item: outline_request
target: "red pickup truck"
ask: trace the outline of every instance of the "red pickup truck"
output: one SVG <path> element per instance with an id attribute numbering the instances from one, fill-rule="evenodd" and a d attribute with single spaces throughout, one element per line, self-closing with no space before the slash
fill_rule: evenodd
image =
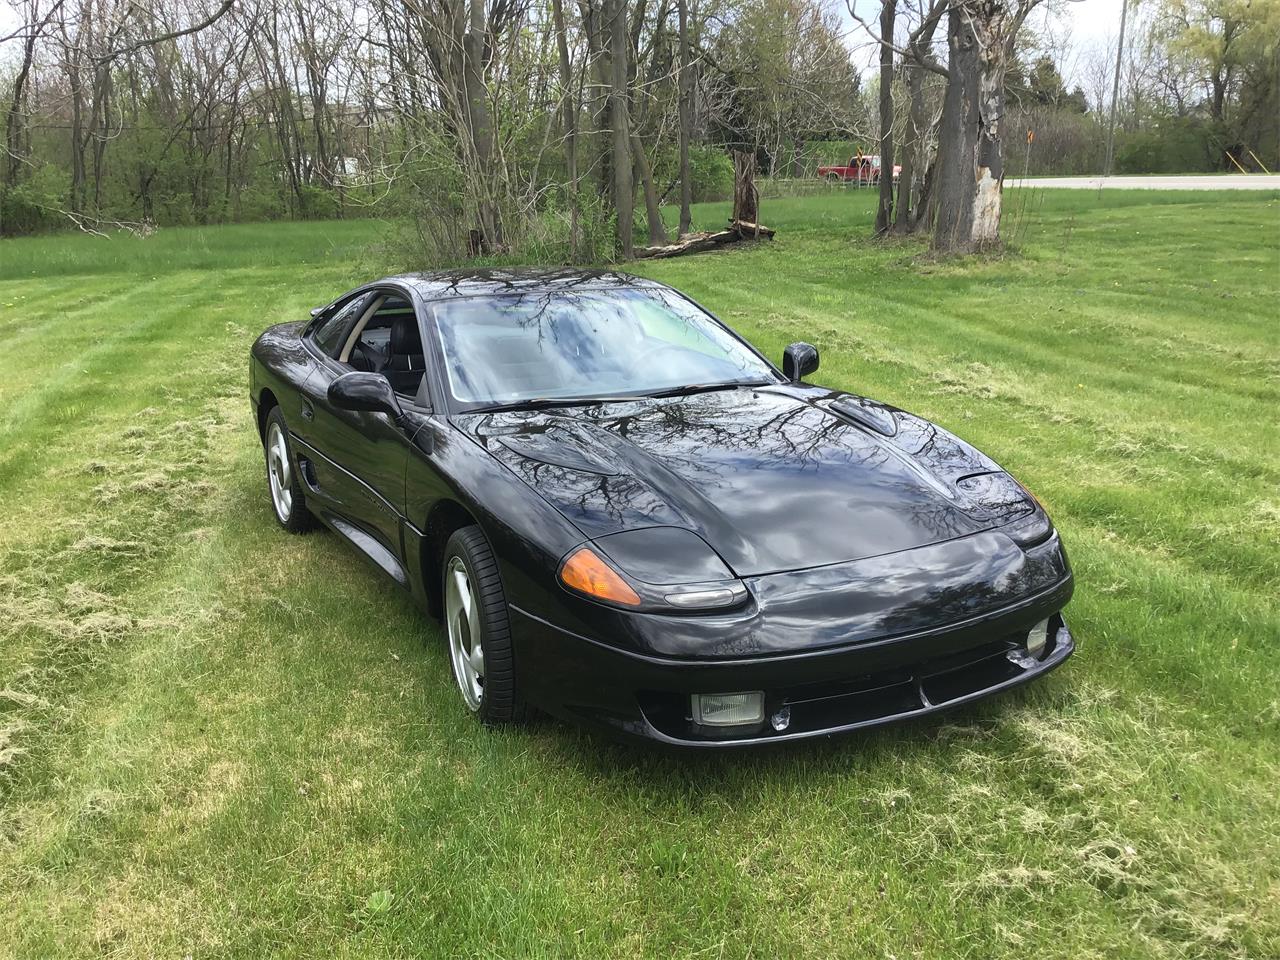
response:
<path id="1" fill-rule="evenodd" d="M 856 155 L 851 157 L 847 165 L 818 166 L 817 176 L 834 183 L 850 182 L 860 185 L 874 185 L 879 183 L 881 167 L 881 160 L 879 156 Z M 895 181 L 899 178 L 902 166 L 894 165 L 892 174 Z"/>

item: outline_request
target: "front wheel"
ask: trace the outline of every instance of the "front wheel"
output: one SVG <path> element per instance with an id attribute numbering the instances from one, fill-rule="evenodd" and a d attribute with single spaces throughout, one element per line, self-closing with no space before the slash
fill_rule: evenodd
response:
<path id="1" fill-rule="evenodd" d="M 479 526 L 470 526 L 456 531 L 447 542 L 442 567 L 445 622 L 452 671 L 466 707 L 488 725 L 520 723 L 526 719 L 527 711 L 517 688 L 507 607 L 496 560 Z"/>
<path id="2" fill-rule="evenodd" d="M 289 443 L 287 426 L 279 407 L 274 407 L 268 414 L 263 438 L 268 487 L 276 519 L 283 528 L 292 533 L 300 533 L 315 527 L 315 519 L 306 506 L 302 488 Z"/>

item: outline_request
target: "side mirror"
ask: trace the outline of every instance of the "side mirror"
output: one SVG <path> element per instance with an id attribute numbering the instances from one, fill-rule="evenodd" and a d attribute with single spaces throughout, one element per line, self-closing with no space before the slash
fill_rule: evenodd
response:
<path id="1" fill-rule="evenodd" d="M 328 401 L 335 407 L 343 410 L 388 413 L 399 425 L 405 416 L 398 399 L 389 381 L 381 374 L 366 372 L 352 372 L 341 375 L 331 383 L 328 389 Z"/>
<path id="2" fill-rule="evenodd" d="M 819 353 L 816 347 L 806 342 L 795 342 L 785 348 L 783 359 L 783 373 L 790 381 L 797 381 L 817 370 L 819 366 Z"/>
<path id="3" fill-rule="evenodd" d="M 313 319 L 319 316 L 323 312 L 325 308 L 322 306 L 318 306 L 310 309 L 309 313 Z"/>

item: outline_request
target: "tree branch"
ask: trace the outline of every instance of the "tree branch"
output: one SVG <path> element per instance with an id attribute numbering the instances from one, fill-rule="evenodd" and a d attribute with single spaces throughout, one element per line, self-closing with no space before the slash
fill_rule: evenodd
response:
<path id="1" fill-rule="evenodd" d="M 205 20 L 186 28 L 142 40 L 130 45 L 93 58 L 96 64 L 100 64 L 135 51 L 139 49 L 200 32 L 213 24 L 234 7 L 235 0 L 223 0 L 221 6 Z"/>
<path id="2" fill-rule="evenodd" d="M 855 4 L 857 0 L 845 0 L 850 17 L 856 21 L 871 40 L 901 56 L 905 59 L 911 59 L 926 69 L 945 78 L 951 77 L 948 68 L 935 58 L 924 51 L 913 46 L 910 50 L 899 47 L 875 33 L 864 19 L 856 13 Z M 948 5 L 945 1 L 937 4 L 937 14 L 932 16 L 939 16 Z"/>

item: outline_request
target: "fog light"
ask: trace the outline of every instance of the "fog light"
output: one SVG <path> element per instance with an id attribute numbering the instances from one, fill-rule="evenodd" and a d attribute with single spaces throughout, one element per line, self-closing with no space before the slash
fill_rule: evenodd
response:
<path id="1" fill-rule="evenodd" d="M 1024 647 L 1019 647 L 1008 651 L 1006 656 L 1009 661 L 1024 669 L 1031 669 L 1039 664 L 1046 649 L 1049 620 L 1047 619 L 1037 624 L 1029 631 Z"/>
<path id="2" fill-rule="evenodd" d="M 740 693 L 692 695 L 692 713 L 694 722 L 706 726 L 732 726 L 754 724 L 761 722 L 764 716 L 763 710 L 764 698 L 763 692 L 740 692 Z"/>
<path id="3" fill-rule="evenodd" d="M 1049 620 L 1045 619 L 1033 627 L 1028 635 L 1026 646 L 1028 654 L 1038 658 L 1042 656 L 1047 643 Z"/>

